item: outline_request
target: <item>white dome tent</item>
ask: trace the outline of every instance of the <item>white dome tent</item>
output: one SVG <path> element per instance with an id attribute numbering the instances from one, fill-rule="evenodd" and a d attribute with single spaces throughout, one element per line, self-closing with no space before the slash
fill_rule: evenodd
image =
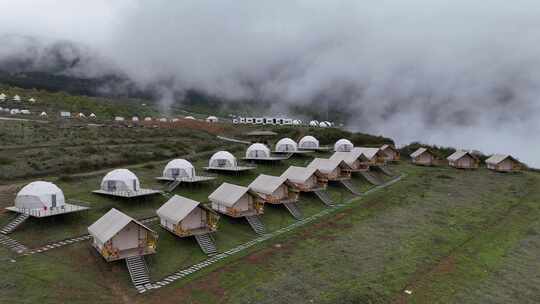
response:
<path id="1" fill-rule="evenodd" d="M 337 141 L 334 146 L 334 151 L 337 152 L 350 152 L 354 147 L 354 146 L 349 140 L 345 139 L 341 139 Z"/>
<path id="2" fill-rule="evenodd" d="M 65 198 L 62 190 L 52 183 L 41 181 L 37 181 L 29 184 L 22 188 L 18 193 L 15 200 L 15 207 L 22 209 L 44 209 L 61 207 L 65 205 Z"/>
<path id="3" fill-rule="evenodd" d="M 192 116 L 187 116 L 183 119 L 191 120 L 195 120 L 196 119 Z"/>
<path id="4" fill-rule="evenodd" d="M 292 121 L 293 125 L 301 125 L 302 123 L 302 121 L 297 119 L 296 119 Z"/>
<path id="5" fill-rule="evenodd" d="M 45 112 L 41 112 L 40 116 L 43 117 L 47 117 L 47 113 Z"/>
<path id="6" fill-rule="evenodd" d="M 282 138 L 276 143 L 275 150 L 277 152 L 296 152 L 298 148 L 298 147 L 297 143 L 293 140 L 289 138 Z"/>
<path id="7" fill-rule="evenodd" d="M 248 158 L 252 159 L 263 158 L 268 158 L 272 155 L 270 155 L 270 150 L 266 145 L 259 143 L 255 143 L 248 147 L 246 151 L 245 157 Z"/>
<path id="8" fill-rule="evenodd" d="M 331 126 L 332 125 L 328 122 L 324 121 L 325 122 L 320 122 L 319 126 L 323 128 L 327 128 Z"/>
<path id="9" fill-rule="evenodd" d="M 116 169 L 111 171 L 105 175 L 101 182 L 100 190 L 92 191 L 95 193 L 123 197 L 135 197 L 149 195 L 154 194 L 162 192 L 161 191 L 149 189 L 145 189 L 140 187 L 140 182 L 138 178 L 134 173 L 127 169 Z"/>
<path id="10" fill-rule="evenodd" d="M 299 148 L 304 149 L 315 149 L 319 148 L 319 142 L 315 137 L 311 136 L 307 135 L 309 136 L 304 136 L 299 142 Z"/>
<path id="11" fill-rule="evenodd" d="M 96 118 L 96 115 L 93 113 L 92 113 L 88 116 L 91 118 Z"/>
<path id="12" fill-rule="evenodd" d="M 18 213 L 25 214 L 28 216 L 39 218 L 68 213 L 81 211 L 89 209 L 88 207 L 74 205 L 67 203 L 63 191 L 53 183 L 42 181 L 35 181 L 25 186 L 17 193 L 14 206 L 6 208 L 7 210 Z M 8 225 L 0 230 L 0 233 L 8 233 L 13 231 L 18 225 Z"/>
<path id="13" fill-rule="evenodd" d="M 0 101 L 4 101 L 7 97 L 8 96 L 3 93 L 1 93 L 0 96 Z"/>
<path id="14" fill-rule="evenodd" d="M 209 163 L 209 167 L 237 167 L 237 161 L 235 157 L 230 152 L 226 151 L 221 151 L 217 152 L 210 158 Z"/>
<path id="15" fill-rule="evenodd" d="M 33 98 L 30 98 L 28 101 L 31 103 L 35 103 L 37 101 Z"/>
<path id="16" fill-rule="evenodd" d="M 236 157 L 226 150 L 217 152 L 210 158 L 208 166 L 204 168 L 205 170 L 222 171 L 227 171 L 239 173 L 239 172 L 251 170 L 255 169 L 255 167 L 249 166 L 240 166 L 237 161 Z"/>
<path id="17" fill-rule="evenodd" d="M 194 166 L 188 161 L 184 159 L 174 159 L 168 163 L 165 167 L 163 171 L 163 176 L 168 177 L 173 179 L 182 178 L 192 178 L 196 175 Z"/>
<path id="18" fill-rule="evenodd" d="M 218 118 L 215 116 L 208 116 L 206 120 L 206 121 L 210 123 L 214 123 L 218 122 Z"/>
<path id="19" fill-rule="evenodd" d="M 312 120 L 311 122 L 310 120 L 309 126 L 313 126 L 315 127 L 319 126 L 319 125 L 318 121 L 314 120 Z"/>
<path id="20" fill-rule="evenodd" d="M 21 97 L 19 95 L 15 95 L 13 98 L 13 101 L 18 102 L 22 101 L 21 100 Z"/>
<path id="21" fill-rule="evenodd" d="M 152 120 L 152 118 L 150 117 L 146 117 L 145 116 L 144 121 L 149 122 L 153 121 Z"/>

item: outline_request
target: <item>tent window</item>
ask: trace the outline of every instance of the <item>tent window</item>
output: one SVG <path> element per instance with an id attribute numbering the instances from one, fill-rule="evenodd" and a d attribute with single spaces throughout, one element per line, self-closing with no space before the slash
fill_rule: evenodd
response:
<path id="1" fill-rule="evenodd" d="M 134 191 L 137 191 L 137 182 L 134 178 L 133 183 L 133 187 Z"/>
<path id="2" fill-rule="evenodd" d="M 51 197 L 51 202 L 52 208 L 55 208 L 57 205 L 57 199 L 56 194 L 52 194 Z"/>
<path id="3" fill-rule="evenodd" d="M 107 189 L 109 192 L 113 192 L 117 191 L 116 182 L 114 181 L 107 181 Z"/>

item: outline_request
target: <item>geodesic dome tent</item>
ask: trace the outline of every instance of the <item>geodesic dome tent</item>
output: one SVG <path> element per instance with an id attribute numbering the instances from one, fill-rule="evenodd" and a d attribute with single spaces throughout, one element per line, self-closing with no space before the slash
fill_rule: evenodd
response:
<path id="1" fill-rule="evenodd" d="M 106 174 L 101 183 L 101 190 L 109 192 L 124 191 L 138 191 L 140 188 L 140 184 L 139 180 L 136 175 L 129 170 L 125 169 L 116 169 Z"/>
<path id="2" fill-rule="evenodd" d="M 192 116 L 188 116 L 184 117 L 184 119 L 194 120 L 196 119 Z"/>
<path id="3" fill-rule="evenodd" d="M 248 147 L 246 151 L 246 158 L 269 158 L 270 156 L 270 150 L 266 145 L 259 143 L 255 143 Z"/>
<path id="4" fill-rule="evenodd" d="M 233 156 L 230 152 L 224 151 L 219 151 L 212 155 L 212 156 L 209 161 L 209 167 L 237 167 L 237 161 L 234 155 Z"/>
<path id="5" fill-rule="evenodd" d="M 334 146 L 334 151 L 339 152 L 350 152 L 354 147 L 354 146 L 349 140 L 345 139 L 341 139 L 337 141 Z"/>
<path id="6" fill-rule="evenodd" d="M 297 119 L 296 119 L 292 121 L 293 125 L 301 125 L 302 123 L 302 121 Z"/>
<path id="7" fill-rule="evenodd" d="M 218 122 L 218 118 L 215 116 L 208 116 L 206 120 L 208 122 L 215 123 L 213 122 Z"/>
<path id="8" fill-rule="evenodd" d="M 320 127 L 326 128 L 331 126 L 332 125 L 328 122 L 325 121 L 321 122 L 319 124 Z"/>
<path id="9" fill-rule="evenodd" d="M 304 136 L 299 142 L 299 148 L 306 149 L 319 148 L 319 142 L 315 137 L 311 136 Z"/>
<path id="10" fill-rule="evenodd" d="M 319 126 L 319 125 L 318 121 L 314 120 L 312 120 L 311 122 L 310 120 L 309 126 L 313 126 L 315 127 Z"/>
<path id="11" fill-rule="evenodd" d="M 17 193 L 15 201 L 15 207 L 22 209 L 49 209 L 66 205 L 64 195 L 61 189 L 52 183 L 41 181 L 37 181 L 29 184 L 24 187 Z"/>
<path id="12" fill-rule="evenodd" d="M 186 178 L 184 177 L 192 178 L 196 175 L 194 166 L 188 161 L 184 159 L 174 159 L 169 162 L 165 167 L 163 171 L 163 176 L 171 178 Z"/>
<path id="13" fill-rule="evenodd" d="M 298 147 L 297 143 L 293 140 L 289 138 L 282 138 L 276 143 L 275 150 L 278 152 L 293 152 L 297 151 Z"/>

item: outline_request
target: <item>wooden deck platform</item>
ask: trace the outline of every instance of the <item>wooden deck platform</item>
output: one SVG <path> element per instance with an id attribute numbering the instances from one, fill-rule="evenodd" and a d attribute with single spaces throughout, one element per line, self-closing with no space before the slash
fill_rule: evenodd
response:
<path id="1" fill-rule="evenodd" d="M 96 190 L 91 192 L 93 193 L 103 195 L 118 197 L 125 198 L 129 198 L 140 197 L 162 193 L 162 190 L 144 189 L 142 188 L 137 191 L 118 191 L 112 192 L 101 190 Z"/>

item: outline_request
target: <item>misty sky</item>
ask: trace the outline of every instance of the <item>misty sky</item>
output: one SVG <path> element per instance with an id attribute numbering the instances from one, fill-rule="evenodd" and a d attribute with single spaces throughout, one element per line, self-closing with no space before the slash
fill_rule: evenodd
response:
<path id="1" fill-rule="evenodd" d="M 46 41 L 71 40 L 86 46 L 106 61 L 107 65 L 89 64 L 80 72 L 93 75 L 112 68 L 122 71 L 142 86 L 164 80 L 176 91 L 193 88 L 234 99 L 255 97 L 276 102 L 276 108 L 289 103 L 307 103 L 323 95 L 345 103 L 358 115 L 349 125 L 352 129 L 391 136 L 401 145 L 416 140 L 460 148 L 477 149 L 487 153 L 511 153 L 532 166 L 540 167 L 540 2 L 529 0 L 501 1 L 430 0 L 326 1 L 245 1 L 241 0 L 151 1 L 105 0 L 83 1 L 22 0 L 12 1 L 0 0 L 0 34 L 30 35 Z M 21 53 L 15 44 L 0 48 L 0 57 Z"/>

